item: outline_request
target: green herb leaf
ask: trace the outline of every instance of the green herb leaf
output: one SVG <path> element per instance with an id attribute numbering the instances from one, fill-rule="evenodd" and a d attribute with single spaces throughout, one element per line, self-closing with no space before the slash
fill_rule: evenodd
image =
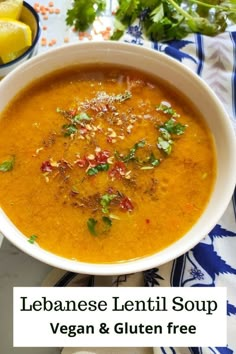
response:
<path id="1" fill-rule="evenodd" d="M 160 131 L 162 128 L 162 131 L 166 130 L 169 133 L 178 135 L 182 135 L 184 132 L 186 128 L 186 125 L 180 124 L 182 123 L 177 123 L 175 119 L 171 118 L 160 127 Z"/>
<path id="2" fill-rule="evenodd" d="M 122 102 L 127 100 L 131 98 L 132 96 L 131 92 L 129 91 L 125 91 L 125 93 L 116 95 L 114 98 L 116 101 Z"/>
<path id="3" fill-rule="evenodd" d="M 96 229 L 98 222 L 97 220 L 93 218 L 89 218 L 87 222 L 87 226 L 90 232 L 93 236 L 97 236 L 101 234 L 105 233 L 109 231 L 112 225 L 112 221 L 109 217 L 105 216 L 102 217 L 102 221 L 104 224 L 104 226 L 101 226 L 100 224 L 100 231 Z"/>
<path id="4" fill-rule="evenodd" d="M 112 35 L 110 39 L 113 40 L 119 40 L 122 36 L 123 35 L 126 28 L 126 25 L 122 24 L 116 17 L 114 20 L 114 26 L 115 30 Z"/>
<path id="5" fill-rule="evenodd" d="M 100 205 L 101 203 L 102 208 L 102 212 L 104 213 L 108 213 L 109 211 L 108 206 L 109 208 L 110 203 L 116 196 L 116 194 L 105 194 L 101 196 Z"/>
<path id="6" fill-rule="evenodd" d="M 169 140 L 171 139 L 171 135 L 168 131 L 168 130 L 162 127 L 160 127 L 159 130 L 163 139 L 168 141 Z"/>
<path id="7" fill-rule="evenodd" d="M 74 135 L 77 131 L 77 127 L 73 124 L 67 124 L 62 126 L 65 138 L 67 136 L 69 136 Z"/>
<path id="8" fill-rule="evenodd" d="M 149 158 L 149 161 L 148 161 L 151 165 L 155 167 L 159 165 L 160 163 L 160 159 L 156 158 L 153 152 L 152 152 Z"/>
<path id="9" fill-rule="evenodd" d="M 78 30 L 82 31 L 86 31 L 89 27 L 94 21 L 96 17 L 100 15 L 102 11 L 104 11 L 106 7 L 106 0 L 74 0 L 73 5 L 71 9 L 67 10 L 66 19 L 66 23 L 69 25 L 73 26 Z"/>
<path id="10" fill-rule="evenodd" d="M 109 231 L 112 225 L 112 221 L 109 217 L 105 216 L 104 217 L 103 215 L 102 220 L 105 225 L 105 229 L 102 231 L 105 232 Z"/>
<path id="11" fill-rule="evenodd" d="M 11 159 L 3 161 L 4 162 L 0 163 L 0 171 L 3 172 L 7 172 L 12 170 L 14 166 L 15 161 L 15 157 L 14 155 Z"/>
<path id="12" fill-rule="evenodd" d="M 91 176 L 95 175 L 99 172 L 98 171 L 97 167 L 91 167 L 93 168 L 89 168 L 87 172 L 88 175 Z"/>
<path id="13" fill-rule="evenodd" d="M 119 6 L 116 12 L 116 17 L 118 20 L 124 24 L 128 25 L 132 23 L 138 15 L 139 10 L 140 0 L 119 0 Z"/>
<path id="14" fill-rule="evenodd" d="M 235 0 L 210 0 L 206 1 L 194 0 L 185 1 L 175 0 L 119 0 L 119 5 L 115 16 L 114 31 L 111 39 L 119 39 L 124 32 L 135 20 L 139 20 L 141 27 L 145 33 L 151 40 L 162 41 L 167 41 L 175 39 L 180 39 L 184 37 L 189 33 L 193 33 L 198 32 L 206 35 L 213 36 L 219 33 L 224 32 L 229 21 L 236 23 L 236 11 Z"/>
<path id="15" fill-rule="evenodd" d="M 33 244 L 37 241 L 35 240 L 39 237 L 36 235 L 31 235 L 28 240 L 29 243 Z"/>
<path id="16" fill-rule="evenodd" d="M 108 171 L 109 169 L 109 164 L 107 163 L 103 163 L 105 164 L 100 164 L 96 166 L 96 167 L 98 171 L 98 172 L 103 171 Z"/>
<path id="17" fill-rule="evenodd" d="M 103 164 L 100 164 L 94 167 L 88 169 L 87 174 L 90 175 L 90 176 L 95 175 L 99 172 L 104 171 L 108 171 L 109 169 L 109 164 L 107 163 Z"/>
<path id="18" fill-rule="evenodd" d="M 91 120 L 90 116 L 86 113 L 84 112 L 82 112 L 78 114 L 74 117 L 73 117 L 72 121 L 74 124 L 78 123 L 82 121 L 89 121 Z"/>
<path id="19" fill-rule="evenodd" d="M 171 140 L 166 140 L 161 137 L 158 137 L 158 145 L 157 143 L 158 148 L 162 150 L 168 155 L 170 155 L 171 151 L 172 151 L 172 147 L 173 141 Z"/>
<path id="20" fill-rule="evenodd" d="M 162 3 L 161 3 L 151 12 L 150 17 L 151 17 L 153 22 L 157 22 L 161 21 L 164 17 L 164 8 Z"/>
<path id="21" fill-rule="evenodd" d="M 164 102 L 160 103 L 160 105 L 156 106 L 156 110 L 161 111 L 166 114 L 172 115 L 172 116 L 177 118 L 178 116 L 179 118 L 179 114 L 177 114 L 177 112 L 173 109 L 171 105 L 167 103 L 162 103 Z"/>
<path id="22" fill-rule="evenodd" d="M 117 9 L 114 20 L 114 30 L 111 39 L 118 40 L 129 26 L 137 19 L 144 33 L 152 40 L 161 41 L 167 41 L 175 39 L 180 39 L 186 36 L 188 33 L 197 32 L 207 35 L 212 36 L 225 31 L 229 22 L 236 23 L 236 7 L 235 0 L 210 0 L 206 1 L 196 0 L 183 1 L 177 0 L 119 0 Z M 66 24 L 73 26 L 79 30 L 84 31 L 88 29 L 98 15 L 105 10 L 106 4 L 106 0 L 74 0 L 72 8 L 67 11 Z"/>
<path id="23" fill-rule="evenodd" d="M 95 227 L 96 229 L 97 220 L 96 220 L 93 218 L 89 218 L 87 222 L 87 226 L 89 230 L 92 235 L 97 236 L 97 233 Z"/>
<path id="24" fill-rule="evenodd" d="M 140 148 L 144 147 L 146 143 L 145 140 L 140 140 L 142 141 L 137 142 L 130 150 L 128 154 L 124 157 L 122 159 L 123 162 L 127 162 L 131 160 L 135 159 L 135 155 L 137 150 Z"/>

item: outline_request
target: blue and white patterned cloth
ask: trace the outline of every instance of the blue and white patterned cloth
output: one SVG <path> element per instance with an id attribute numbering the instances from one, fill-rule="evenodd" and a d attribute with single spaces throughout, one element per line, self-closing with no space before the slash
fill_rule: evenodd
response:
<path id="1" fill-rule="evenodd" d="M 220 348 L 155 348 L 154 354 L 231 354 L 236 353 L 236 235 L 236 190 L 225 213 L 214 228 L 203 240 L 187 253 L 170 263 L 144 273 L 144 282 L 146 286 L 203 287 L 227 287 L 228 297 L 227 311 L 228 319 L 228 347 Z M 130 27 L 122 39 L 127 42 L 145 46 L 164 53 L 174 58 L 190 68 L 206 82 L 216 94 L 223 104 L 231 119 L 236 128 L 236 26 L 232 27 L 229 31 L 212 38 L 198 34 L 190 35 L 182 40 L 174 40 L 167 43 L 150 42 L 145 40 L 138 24 Z"/>

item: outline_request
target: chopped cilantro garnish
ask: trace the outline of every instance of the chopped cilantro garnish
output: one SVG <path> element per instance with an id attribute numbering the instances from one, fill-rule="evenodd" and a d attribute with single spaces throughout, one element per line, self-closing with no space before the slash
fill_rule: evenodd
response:
<path id="1" fill-rule="evenodd" d="M 173 142 L 172 140 L 166 140 L 161 137 L 158 137 L 158 141 L 157 145 L 159 149 L 163 150 L 167 155 L 171 155 L 170 154 L 172 150 L 172 146 Z"/>
<path id="2" fill-rule="evenodd" d="M 175 135 L 182 135 L 184 132 L 186 127 L 187 126 L 177 122 L 174 118 L 170 118 L 170 119 L 163 124 L 164 125 L 159 126 L 159 131 L 161 134 L 160 138 L 159 136 L 157 145 L 159 149 L 163 150 L 167 155 L 170 155 L 172 148 L 173 142 L 172 137 L 173 133 Z"/>
<path id="3" fill-rule="evenodd" d="M 154 166 L 154 167 L 159 165 L 160 163 L 160 159 L 157 159 L 153 153 L 154 152 L 152 152 L 149 158 L 148 162 L 153 166 Z"/>
<path id="4" fill-rule="evenodd" d="M 1 163 L 0 164 L 0 171 L 3 172 L 11 171 L 13 169 L 15 161 L 15 156 L 14 156 L 8 160 L 6 160 Z"/>
<path id="5" fill-rule="evenodd" d="M 150 170 L 157 166 L 161 163 L 161 160 L 155 157 L 154 153 L 152 151 L 149 157 L 148 157 L 143 161 L 139 161 L 139 165 L 140 163 L 141 165 L 140 169 L 143 170 Z"/>
<path id="6" fill-rule="evenodd" d="M 105 216 L 104 217 L 103 215 L 102 220 L 105 225 L 105 230 L 104 228 L 103 232 L 107 232 L 111 227 L 112 225 L 112 221 L 109 217 Z"/>
<path id="7" fill-rule="evenodd" d="M 72 121 L 74 124 L 79 123 L 82 121 L 89 121 L 91 120 L 90 116 L 86 113 L 84 112 L 82 112 L 78 114 L 72 119 Z"/>
<path id="8" fill-rule="evenodd" d="M 162 111 L 163 113 L 171 115 L 173 117 L 179 117 L 179 115 L 168 102 L 161 102 L 157 107 L 156 105 L 156 110 L 158 111 Z"/>
<path id="9" fill-rule="evenodd" d="M 182 135 L 184 132 L 186 127 L 187 126 L 180 123 L 177 123 L 175 119 L 171 118 L 160 127 L 160 129 L 162 129 L 168 131 L 168 133 L 179 135 Z"/>
<path id="10" fill-rule="evenodd" d="M 116 196 L 116 194 L 105 194 L 101 196 L 100 205 L 101 203 L 102 208 L 102 212 L 104 213 L 108 213 L 109 211 L 108 206 L 109 208 L 110 203 Z"/>
<path id="11" fill-rule="evenodd" d="M 112 225 L 112 221 L 109 217 L 105 216 L 103 216 L 102 219 L 102 221 L 104 225 L 103 227 L 100 227 L 100 231 L 96 229 L 98 222 L 97 220 L 93 218 L 89 218 L 87 222 L 87 226 L 90 232 L 93 236 L 97 236 L 100 234 L 106 233 L 110 229 Z"/>
<path id="12" fill-rule="evenodd" d="M 28 240 L 29 243 L 34 244 L 35 242 L 38 237 L 37 235 L 31 235 Z"/>
<path id="13" fill-rule="evenodd" d="M 87 226 L 89 230 L 92 235 L 97 236 L 97 233 L 95 229 L 97 222 L 98 221 L 93 218 L 89 218 L 87 222 Z"/>
<path id="14" fill-rule="evenodd" d="M 87 172 L 88 175 L 93 176 L 91 175 L 95 175 L 99 172 L 104 171 L 108 171 L 109 169 L 109 164 L 107 163 L 103 164 L 98 164 L 97 166 L 89 168 Z"/>
<path id="15" fill-rule="evenodd" d="M 116 95 L 114 98 L 116 101 L 122 102 L 132 97 L 132 95 L 130 91 L 125 91 L 125 93 Z"/>
<path id="16" fill-rule="evenodd" d="M 127 162 L 136 158 L 135 157 L 136 152 L 139 148 L 144 147 L 146 143 L 145 140 L 140 140 L 142 141 L 137 142 L 130 150 L 128 154 L 124 157 L 122 159 L 123 162 Z"/>
<path id="17" fill-rule="evenodd" d="M 171 135 L 167 129 L 165 127 L 164 129 L 162 125 L 159 129 L 160 132 L 163 139 L 168 141 L 169 140 L 171 139 Z"/>
<path id="18" fill-rule="evenodd" d="M 65 138 L 66 136 L 70 136 L 76 133 L 77 131 L 77 127 L 73 124 L 67 124 L 62 126 Z"/>

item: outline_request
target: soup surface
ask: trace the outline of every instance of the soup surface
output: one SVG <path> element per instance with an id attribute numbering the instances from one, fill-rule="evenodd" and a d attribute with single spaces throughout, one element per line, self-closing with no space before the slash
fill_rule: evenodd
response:
<path id="1" fill-rule="evenodd" d="M 213 187 L 216 173 L 216 163 L 213 139 L 203 119 L 195 107 L 185 97 L 168 85 L 154 78 L 128 68 L 98 66 L 75 67 L 54 73 L 33 83 L 18 95 L 1 115 L 0 126 L 0 206 L 31 243 L 37 242 L 42 248 L 67 258 L 96 263 L 125 261 L 152 254 L 173 243 L 192 227 L 204 210 Z"/>

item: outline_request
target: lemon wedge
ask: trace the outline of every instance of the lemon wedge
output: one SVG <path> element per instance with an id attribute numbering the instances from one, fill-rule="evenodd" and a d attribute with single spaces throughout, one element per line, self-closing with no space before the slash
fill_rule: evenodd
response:
<path id="1" fill-rule="evenodd" d="M 9 62 L 14 60 L 24 53 L 25 52 L 27 48 L 25 48 L 21 50 L 16 52 L 12 52 L 7 54 L 4 54 L 0 57 L 3 64 L 9 63 Z"/>
<path id="2" fill-rule="evenodd" d="M 11 60 L 13 56 L 19 55 L 25 50 L 32 44 L 32 33 L 30 27 L 25 23 L 7 18 L 0 18 L 0 56 L 3 63 L 5 63 Z"/>
<path id="3" fill-rule="evenodd" d="M 0 18 L 9 18 L 17 20 L 21 17 L 20 16 L 23 4 L 23 0 L 0 0 Z"/>

